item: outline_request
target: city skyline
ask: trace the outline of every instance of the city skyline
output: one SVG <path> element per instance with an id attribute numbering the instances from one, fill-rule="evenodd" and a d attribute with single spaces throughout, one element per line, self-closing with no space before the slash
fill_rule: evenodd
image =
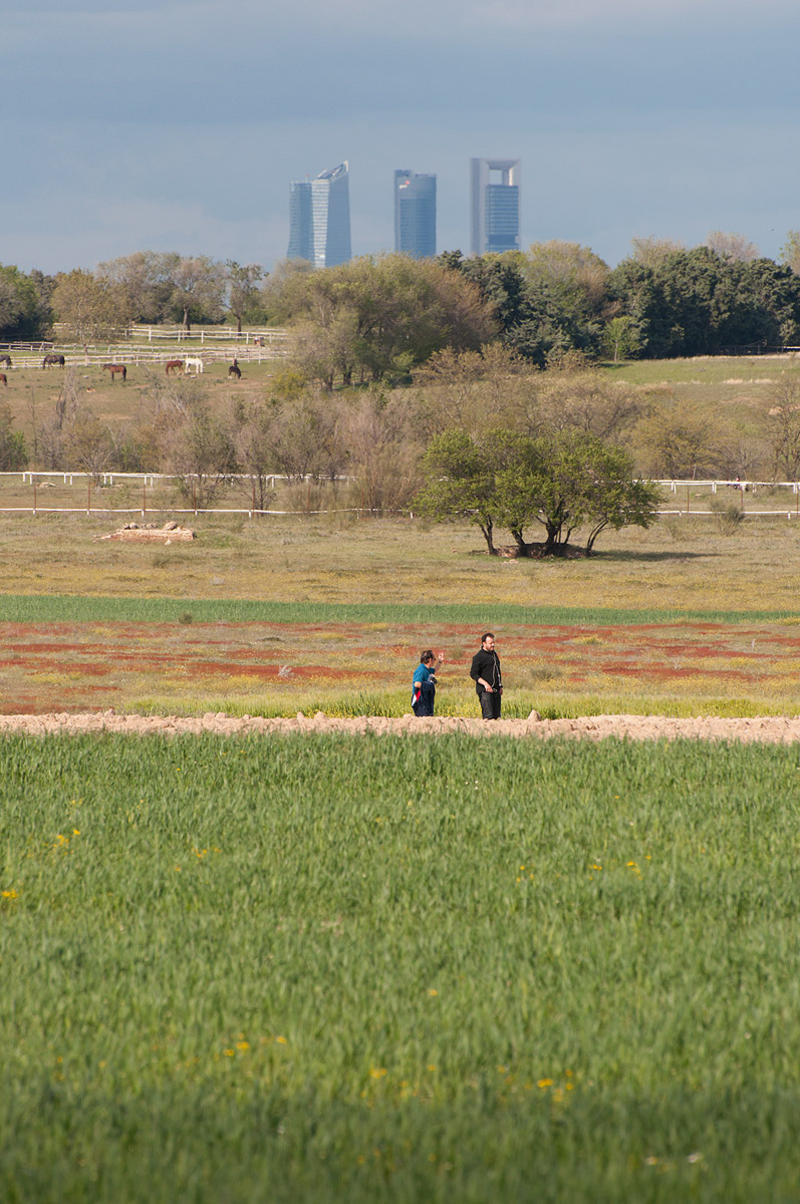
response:
<path id="1" fill-rule="evenodd" d="M 619 0 L 408 0 L 400 27 L 391 6 L 348 0 L 334 10 L 316 0 L 302 0 L 278 10 L 257 0 L 239 0 L 236 32 L 222 38 L 219 6 L 208 0 L 10 0 L 4 11 L 4 68 L 0 81 L 6 171 L 0 203 L 0 261 L 49 272 L 87 266 L 141 249 L 262 263 L 268 270 L 287 253 L 287 182 L 303 179 L 310 166 L 351 159 L 351 216 L 356 256 L 392 250 L 395 234 L 387 182 L 399 166 L 424 167 L 437 174 L 437 249 L 469 251 L 470 211 L 464 164 L 473 155 L 519 156 L 526 166 L 519 213 L 523 244 L 562 238 L 588 247 L 612 265 L 629 253 L 632 239 L 653 236 L 697 246 L 711 230 L 738 231 L 775 259 L 790 230 L 800 228 L 800 157 L 795 154 L 800 86 L 793 59 L 800 9 L 788 0 L 763 0 L 757 12 L 743 0 L 658 0 L 647 6 Z"/>

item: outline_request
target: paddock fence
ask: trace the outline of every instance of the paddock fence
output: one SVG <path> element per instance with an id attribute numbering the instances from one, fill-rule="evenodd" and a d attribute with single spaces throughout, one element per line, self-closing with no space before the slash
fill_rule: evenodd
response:
<path id="1" fill-rule="evenodd" d="M 231 361 L 235 357 L 241 362 L 260 362 L 284 358 L 291 354 L 293 337 L 290 331 L 283 329 L 248 330 L 239 334 L 229 328 L 202 328 L 188 332 L 181 327 L 147 327 L 133 326 L 127 331 L 124 338 L 110 342 L 86 344 L 61 340 L 34 342 L 0 343 L 0 354 L 8 353 L 12 359 L 12 369 L 40 369 L 45 355 L 55 353 L 64 354 L 67 367 L 96 366 L 108 362 L 123 363 L 127 366 L 164 364 L 169 359 L 201 358 L 204 365 Z"/>
<path id="2" fill-rule="evenodd" d="M 0 514 L 39 516 L 49 514 L 118 515 L 152 519 L 160 515 L 241 515 L 253 517 L 326 514 L 404 514 L 413 517 L 411 510 L 374 509 L 364 506 L 338 506 L 335 492 L 339 486 L 354 483 L 346 474 L 323 480 L 310 476 L 290 478 L 278 473 L 259 478 L 250 474 L 225 474 L 224 481 L 225 500 L 241 501 L 241 505 L 202 505 L 207 479 L 196 475 L 141 472 L 62 470 L 22 470 L 14 472 L 0 472 Z M 800 521 L 800 481 L 689 480 L 665 479 L 651 481 L 667 494 L 656 512 L 659 517 L 718 519 L 734 512 L 744 520 L 771 518 Z M 307 491 L 300 508 L 260 507 L 256 499 L 292 483 L 295 493 Z M 314 489 L 328 489 L 330 505 L 313 506 L 312 499 Z"/>

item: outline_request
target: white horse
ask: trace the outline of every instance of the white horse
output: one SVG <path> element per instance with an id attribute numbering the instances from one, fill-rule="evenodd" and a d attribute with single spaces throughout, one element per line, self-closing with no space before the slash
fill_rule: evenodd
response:
<path id="1" fill-rule="evenodd" d="M 202 374 L 204 370 L 203 360 L 198 357 L 186 357 L 184 361 L 184 367 L 186 372 L 193 370 L 195 375 Z"/>

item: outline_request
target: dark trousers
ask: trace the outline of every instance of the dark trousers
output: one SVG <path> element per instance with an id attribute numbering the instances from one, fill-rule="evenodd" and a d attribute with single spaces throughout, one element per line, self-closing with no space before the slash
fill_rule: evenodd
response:
<path id="1" fill-rule="evenodd" d="M 501 694 L 496 691 L 491 693 L 483 689 L 479 694 L 482 716 L 483 719 L 488 720 L 499 719 L 501 714 Z"/>
<path id="2" fill-rule="evenodd" d="M 430 682 L 422 682 L 419 701 L 412 705 L 412 709 L 417 717 L 426 717 L 433 716 L 434 712 L 435 692 L 435 688 Z"/>

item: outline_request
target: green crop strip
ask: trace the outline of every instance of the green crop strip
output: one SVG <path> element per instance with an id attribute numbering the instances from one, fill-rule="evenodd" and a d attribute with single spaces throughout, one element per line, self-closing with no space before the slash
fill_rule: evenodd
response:
<path id="1" fill-rule="evenodd" d="M 343 604 L 307 602 L 263 602 L 255 600 L 228 600 L 36 595 L 0 595 L 0 621 L 12 622 L 107 621 L 138 622 L 169 622 L 193 620 L 198 622 L 331 623 L 465 624 L 481 627 L 490 621 L 494 625 L 567 625 L 584 624 L 628 625 L 690 621 L 738 624 L 753 622 L 800 622 L 800 611 L 749 610 L 745 611 L 605 608 L 492 605 Z"/>

